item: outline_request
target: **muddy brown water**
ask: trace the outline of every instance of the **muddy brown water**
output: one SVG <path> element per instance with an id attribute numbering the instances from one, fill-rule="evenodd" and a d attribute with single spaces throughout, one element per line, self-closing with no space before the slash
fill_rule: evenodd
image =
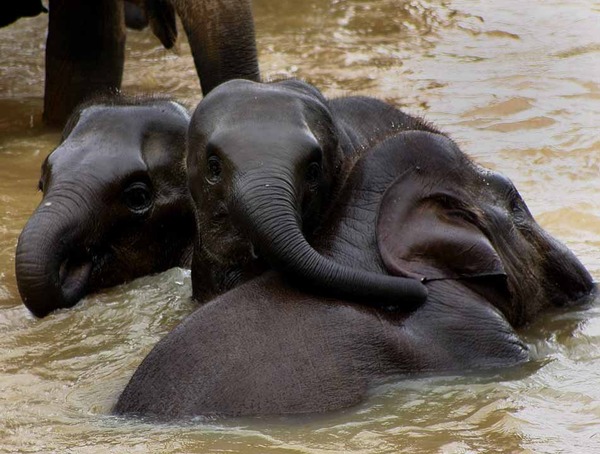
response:
<path id="1" fill-rule="evenodd" d="M 37 321 L 20 302 L 14 275 L 14 251 L 19 232 L 40 199 L 36 186 L 41 162 L 57 142 L 59 134 L 41 125 L 44 38 L 47 18 L 25 19 L 0 32 L 0 452 L 44 452 L 111 453 L 152 452 L 328 453 L 441 452 L 600 452 L 600 311 L 597 306 L 572 312 L 549 314 L 523 332 L 536 358 L 524 368 L 487 375 L 416 378 L 393 382 L 375 389 L 366 403 L 334 414 L 299 419 L 201 420 L 179 425 L 153 425 L 110 417 L 109 410 L 138 363 L 154 344 L 191 310 L 189 272 L 176 269 L 88 297 L 81 305 Z M 255 0 L 255 10 L 262 71 L 267 78 L 296 76 L 312 81 L 328 95 L 362 94 L 380 97 L 426 117 L 451 134 L 477 162 L 505 173 L 515 182 L 539 222 L 576 252 L 597 280 L 600 276 L 600 7 L 595 0 L 472 1 L 332 0 Z M 165 92 L 193 106 L 201 96 L 186 42 L 179 43 L 177 53 L 164 51 L 148 32 L 129 32 L 124 92 Z"/>

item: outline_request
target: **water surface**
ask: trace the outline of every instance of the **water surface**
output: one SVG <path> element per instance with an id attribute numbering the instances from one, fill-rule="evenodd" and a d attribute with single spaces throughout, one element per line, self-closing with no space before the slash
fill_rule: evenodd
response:
<path id="1" fill-rule="evenodd" d="M 131 453 L 135 452 L 354 453 L 571 452 L 600 452 L 600 308 L 550 314 L 523 332 L 537 359 L 522 369 L 485 376 L 432 377 L 394 382 L 379 387 L 365 404 L 333 414 L 302 419 L 198 421 L 185 425 L 154 425 L 122 420 L 107 414 L 136 366 L 155 343 L 191 310 L 189 272 L 176 269 L 91 296 L 72 310 L 62 311 L 40 321 L 33 318 L 20 302 L 14 276 L 14 252 L 18 234 L 41 197 L 36 191 L 40 164 L 58 141 L 58 132 L 42 127 L 41 118 L 43 87 L 43 55 L 46 17 L 37 17 L 0 30 L 0 340 L 0 451 L 9 452 Z M 477 162 L 505 173 L 515 182 L 538 221 L 575 251 L 596 278 L 600 278 L 600 6 L 594 0 L 467 1 L 335 0 L 254 0 L 262 72 L 267 79 L 295 76 L 313 82 L 329 96 L 360 94 L 379 97 L 425 117 L 452 135 Z M 187 43 L 180 42 L 176 53 L 165 51 L 148 32 L 129 32 L 124 92 L 165 92 L 193 107 L 201 97 Z"/>

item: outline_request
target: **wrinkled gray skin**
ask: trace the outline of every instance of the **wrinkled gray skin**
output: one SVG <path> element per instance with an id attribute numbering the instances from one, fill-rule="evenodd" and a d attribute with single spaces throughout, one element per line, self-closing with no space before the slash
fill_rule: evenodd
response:
<path id="1" fill-rule="evenodd" d="M 200 415 L 227 416 L 293 414 L 335 410 L 361 402 L 372 385 L 391 375 L 450 372 L 514 366 L 528 360 L 528 350 L 514 330 L 548 308 L 580 305 L 592 297 L 596 289 L 588 272 L 569 250 L 550 236 L 535 222 L 514 186 L 503 176 L 477 167 L 444 135 L 416 131 L 401 133 L 378 145 L 356 165 L 339 200 L 343 200 L 330 215 L 315 246 L 319 252 L 343 264 L 376 273 L 428 278 L 428 301 L 411 313 L 384 311 L 306 293 L 289 285 L 272 271 L 204 304 L 159 342 L 140 365 L 116 404 L 115 413 L 171 420 Z"/>
<path id="2" fill-rule="evenodd" d="M 318 292 L 332 296 L 348 298 L 370 304 L 398 306 L 405 309 L 416 307 L 425 300 L 428 291 L 417 280 L 366 272 L 355 267 L 345 267 L 318 254 L 310 245 L 311 238 L 327 212 L 334 204 L 336 195 L 355 160 L 386 137 L 399 131 L 413 129 L 434 130 L 430 126 L 376 99 L 359 97 L 326 100 L 315 87 L 296 79 L 266 84 L 235 79 L 218 87 L 201 102 L 193 115 L 188 136 L 188 166 L 190 189 L 197 209 L 199 237 L 192 268 L 194 296 L 200 300 L 207 300 L 262 272 L 268 266 L 273 266 Z"/>
<path id="3" fill-rule="evenodd" d="M 73 306 L 87 293 L 173 267 L 190 265 L 194 230 L 194 217 L 185 168 L 185 136 L 190 116 L 181 105 L 169 100 L 112 98 L 82 106 L 66 126 L 62 142 L 44 161 L 39 187 L 43 194 L 42 201 L 20 234 L 16 254 L 16 274 L 19 291 L 24 303 L 35 316 L 42 317 L 55 309 Z"/>

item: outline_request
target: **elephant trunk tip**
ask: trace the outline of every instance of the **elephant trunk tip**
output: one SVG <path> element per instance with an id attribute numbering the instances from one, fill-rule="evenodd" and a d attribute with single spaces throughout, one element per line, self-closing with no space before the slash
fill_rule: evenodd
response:
<path id="1" fill-rule="evenodd" d="M 301 278 L 306 285 L 312 285 L 318 288 L 319 292 L 337 298 L 342 298 L 391 311 L 396 310 L 410 311 L 418 308 L 427 300 L 429 293 L 427 288 L 421 281 L 411 278 L 393 276 L 365 271 L 359 269 L 351 268 L 332 262 L 327 259 L 323 260 L 317 257 L 314 265 L 310 265 L 306 268 L 293 270 L 292 274 Z"/>
<path id="2" fill-rule="evenodd" d="M 93 269 L 93 264 L 91 258 L 72 255 L 65 258 L 52 257 L 45 254 L 37 254 L 28 248 L 18 247 L 15 264 L 15 268 L 18 289 L 24 305 L 38 318 L 43 318 L 51 312 L 58 309 L 72 307 L 86 294 L 90 277 Z"/>

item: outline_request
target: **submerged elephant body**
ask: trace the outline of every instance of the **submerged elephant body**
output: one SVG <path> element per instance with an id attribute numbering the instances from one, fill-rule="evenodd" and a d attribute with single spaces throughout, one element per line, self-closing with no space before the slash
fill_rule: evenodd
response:
<path id="1" fill-rule="evenodd" d="M 396 134 L 379 144 L 357 163 L 348 179 L 335 210 L 331 212 L 314 244 L 317 251 L 333 260 L 371 272 L 424 278 L 429 291 L 426 302 L 412 312 L 388 312 L 300 290 L 273 272 L 253 280 L 205 304 L 162 339 L 140 365 L 116 404 L 115 412 L 172 419 L 201 415 L 258 415 L 320 412 L 342 408 L 360 402 L 373 384 L 390 375 L 458 371 L 512 366 L 527 361 L 529 352 L 512 327 L 528 322 L 545 308 L 582 303 L 595 291 L 592 278 L 578 260 L 535 223 L 515 188 L 506 178 L 475 166 L 446 136 L 429 132 L 415 131 Z"/>
<path id="2" fill-rule="evenodd" d="M 357 404 L 378 381 L 394 375 L 491 368 L 517 364 L 528 359 L 527 349 L 497 311 L 479 296 L 453 283 L 436 283 L 431 289 L 427 303 L 412 314 L 384 312 L 338 300 L 315 297 L 294 289 L 270 272 L 215 299 L 198 309 L 156 345 L 138 369 L 116 404 L 114 413 L 155 417 L 162 420 L 178 419 L 201 415 L 232 416 L 295 414 L 331 411 Z M 480 323 L 483 319 L 485 323 L 477 333 L 465 328 L 465 323 Z M 449 300 L 439 296 L 452 288 L 461 297 Z"/>

